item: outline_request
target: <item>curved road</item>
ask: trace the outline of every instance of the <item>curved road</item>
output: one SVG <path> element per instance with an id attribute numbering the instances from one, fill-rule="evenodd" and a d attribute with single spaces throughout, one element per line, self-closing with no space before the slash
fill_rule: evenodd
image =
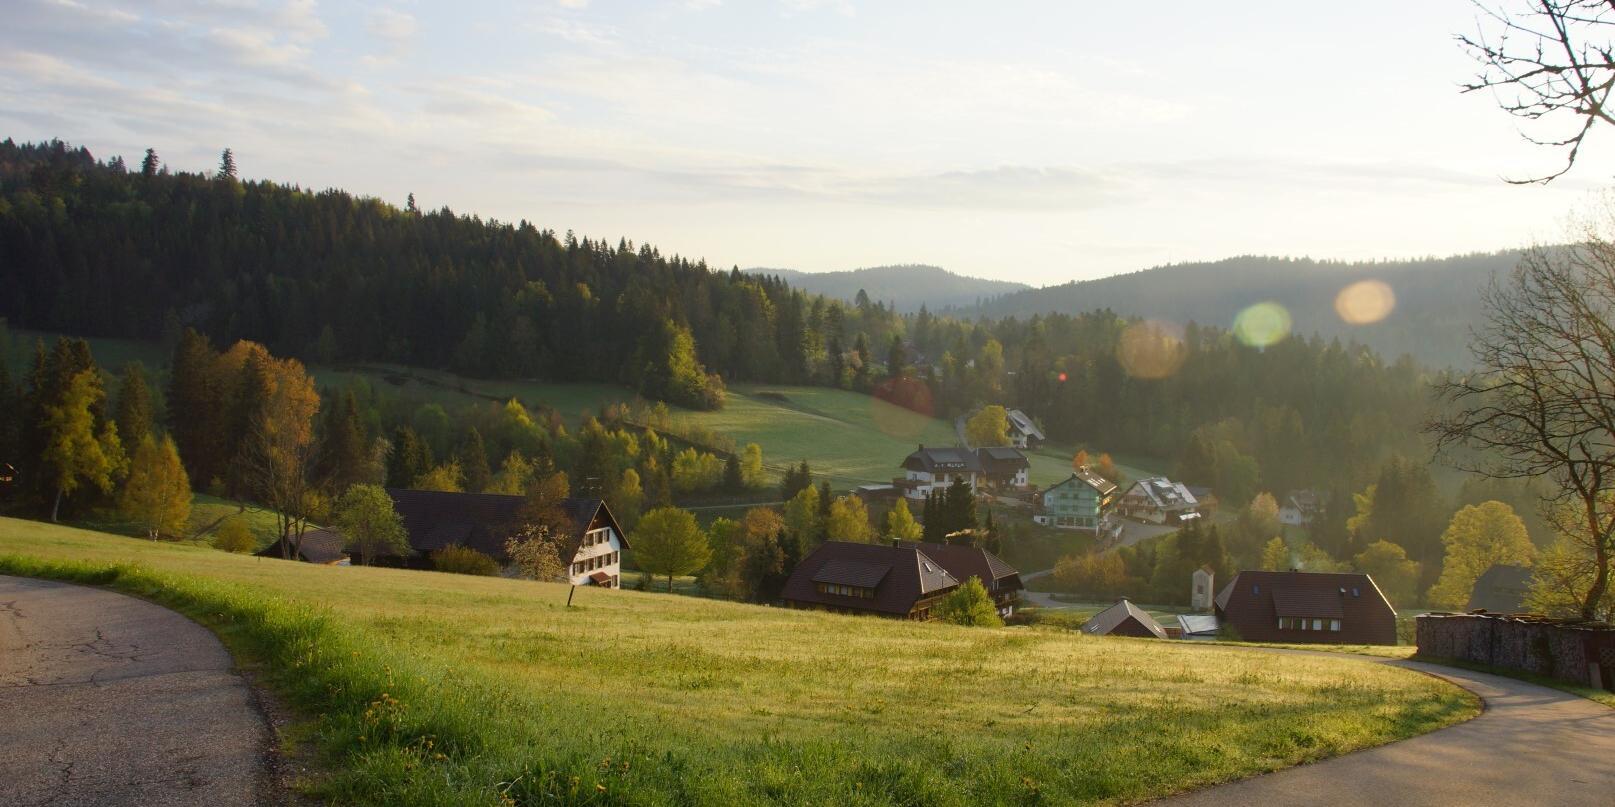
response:
<path id="1" fill-rule="evenodd" d="M 1183 807 L 1218 807 L 1238 805 L 1394 805 L 1416 807 L 1443 805 L 1538 806 L 1615 805 L 1615 709 L 1565 692 L 1504 677 L 1418 662 L 1384 660 L 1380 661 L 1445 678 L 1481 696 L 1486 707 L 1482 714 L 1469 721 L 1421 736 L 1168 799 L 1158 803 Z"/>
<path id="2" fill-rule="evenodd" d="M 0 804 L 17 807 L 40 805 L 115 805 L 119 807 L 170 805 L 253 805 L 279 802 L 267 762 L 272 735 L 250 688 L 233 670 L 232 659 L 212 633 L 178 613 L 138 599 L 94 588 L 0 575 Z"/>

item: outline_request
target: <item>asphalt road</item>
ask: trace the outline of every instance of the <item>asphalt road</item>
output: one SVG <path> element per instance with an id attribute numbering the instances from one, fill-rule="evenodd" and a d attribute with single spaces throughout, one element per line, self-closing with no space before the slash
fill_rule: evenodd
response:
<path id="1" fill-rule="evenodd" d="M 1161 801 L 1173 807 L 1222 807 L 1226 805 L 1392 805 L 1416 807 L 1488 805 L 1493 807 L 1553 805 L 1560 807 L 1615 805 L 1615 709 L 1561 691 L 1498 676 L 1415 662 L 1387 660 L 1383 662 L 1438 675 L 1478 694 L 1485 702 L 1485 712 L 1470 721 L 1418 737 Z"/>
<path id="2" fill-rule="evenodd" d="M 177 613 L 145 601 L 93 588 L 0 575 L 0 804 L 9 807 L 103 805 L 154 807 L 165 805 L 253 805 L 278 802 L 267 762 L 271 733 L 249 686 L 234 672 L 231 658 L 213 633 Z"/>

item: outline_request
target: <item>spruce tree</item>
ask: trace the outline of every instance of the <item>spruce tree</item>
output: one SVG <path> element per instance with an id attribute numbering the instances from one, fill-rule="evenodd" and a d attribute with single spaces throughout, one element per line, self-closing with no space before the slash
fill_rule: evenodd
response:
<path id="1" fill-rule="evenodd" d="M 150 178 L 157 176 L 161 164 L 157 154 L 154 149 L 148 148 L 142 161 L 141 166 L 141 177 Z"/>
<path id="2" fill-rule="evenodd" d="M 218 174 L 220 179 L 236 180 L 237 176 L 237 169 L 234 157 L 231 149 L 225 148 L 221 155 L 221 160 Z"/>
<path id="3" fill-rule="evenodd" d="M 139 446 L 144 438 L 152 434 L 152 419 L 150 395 L 143 367 L 139 362 L 132 362 L 125 368 L 118 391 L 116 417 L 120 438 L 126 446 Z"/>
<path id="4" fill-rule="evenodd" d="M 737 492 L 744 489 L 744 485 L 739 458 L 736 454 L 730 453 L 725 463 L 723 482 L 724 489 L 729 492 Z"/>
<path id="5" fill-rule="evenodd" d="M 466 492 L 481 492 L 486 488 L 491 477 L 484 441 L 480 433 L 475 427 L 469 428 L 458 455 L 464 476 Z"/>

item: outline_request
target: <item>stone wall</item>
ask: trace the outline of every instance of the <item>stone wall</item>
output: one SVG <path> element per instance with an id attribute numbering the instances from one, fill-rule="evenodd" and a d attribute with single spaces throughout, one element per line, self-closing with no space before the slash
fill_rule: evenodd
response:
<path id="1" fill-rule="evenodd" d="M 1611 671 L 1606 660 L 1615 650 L 1615 628 L 1599 624 L 1561 622 L 1532 616 L 1475 614 L 1428 614 L 1418 617 L 1416 630 L 1418 651 L 1421 656 L 1456 659 L 1533 673 L 1583 685 L 1610 688 Z"/>

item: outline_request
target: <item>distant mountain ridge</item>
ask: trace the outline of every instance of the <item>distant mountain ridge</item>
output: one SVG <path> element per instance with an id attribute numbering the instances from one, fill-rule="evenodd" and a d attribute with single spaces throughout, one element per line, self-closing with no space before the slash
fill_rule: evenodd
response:
<path id="1" fill-rule="evenodd" d="M 865 291 L 871 300 L 895 303 L 900 312 L 916 312 L 922 304 L 931 309 L 968 307 L 996 297 L 1032 288 L 1027 284 L 959 275 L 936 266 L 914 264 L 882 266 L 820 273 L 787 269 L 751 268 L 745 272 L 780 277 L 796 289 L 853 302 L 859 290 Z"/>
<path id="2" fill-rule="evenodd" d="M 1506 275 L 1521 258 L 1518 250 L 1413 260 L 1347 262 L 1255 256 L 1241 256 L 1218 261 L 1168 265 L 1110 277 L 1013 292 L 990 300 L 945 310 L 957 316 L 999 318 L 1109 309 L 1123 315 L 1229 327 L 1242 309 L 1267 300 L 1284 306 L 1292 318 L 1292 332 L 1301 336 L 1318 335 L 1363 343 L 1391 360 L 1405 353 L 1433 367 L 1463 367 L 1471 364 L 1467 346 L 1470 328 L 1480 322 L 1480 292 L 1494 275 Z M 1345 323 L 1335 311 L 1336 296 L 1349 284 L 1371 279 L 1384 282 L 1395 292 L 1396 306 L 1381 322 L 1357 325 Z"/>

